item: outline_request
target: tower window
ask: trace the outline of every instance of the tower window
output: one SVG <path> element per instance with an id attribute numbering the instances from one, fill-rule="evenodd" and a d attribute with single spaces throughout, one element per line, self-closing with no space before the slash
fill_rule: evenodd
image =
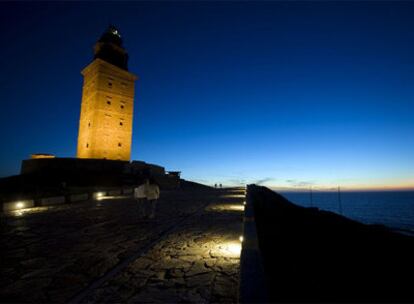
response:
<path id="1" fill-rule="evenodd" d="M 124 109 L 124 105 L 119 106 L 122 108 L 120 109 Z"/>
<path id="2" fill-rule="evenodd" d="M 118 147 L 121 147 L 123 145 L 120 143 L 118 143 Z"/>
<path id="3" fill-rule="evenodd" d="M 111 105 L 111 101 L 107 101 L 107 104 L 110 105 Z"/>
<path id="4" fill-rule="evenodd" d="M 88 124 L 88 127 L 92 126 L 91 125 L 90 121 Z"/>
<path id="5" fill-rule="evenodd" d="M 112 82 L 108 82 L 108 86 L 111 87 L 112 87 Z"/>
<path id="6" fill-rule="evenodd" d="M 123 122 L 120 122 L 119 125 L 122 126 L 123 126 Z"/>
<path id="7" fill-rule="evenodd" d="M 88 142 L 86 145 L 86 148 L 90 147 L 89 146 Z"/>

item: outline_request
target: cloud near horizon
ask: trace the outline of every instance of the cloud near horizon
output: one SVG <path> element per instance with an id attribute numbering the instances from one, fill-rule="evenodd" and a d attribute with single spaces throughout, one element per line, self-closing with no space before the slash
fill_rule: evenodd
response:
<path id="1" fill-rule="evenodd" d="M 289 179 L 284 181 L 291 187 L 309 187 L 315 185 L 315 183 L 311 181 L 302 181 L 293 179 Z"/>
<path id="2" fill-rule="evenodd" d="M 263 185 L 269 182 L 275 181 L 278 179 L 274 178 L 268 177 L 267 178 L 259 179 L 252 182 L 253 183 L 257 185 Z"/>

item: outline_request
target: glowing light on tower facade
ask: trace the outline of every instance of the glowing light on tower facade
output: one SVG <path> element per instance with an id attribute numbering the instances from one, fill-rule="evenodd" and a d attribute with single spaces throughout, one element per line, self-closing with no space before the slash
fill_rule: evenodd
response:
<path id="1" fill-rule="evenodd" d="M 91 158 L 129 161 L 131 152 L 132 131 L 135 85 L 136 76 L 128 71 L 127 67 L 128 55 L 122 44 L 121 36 L 115 27 L 110 26 L 94 46 L 94 60 L 86 67 L 81 72 L 84 77 L 78 138 L 77 153 L 77 158 Z"/>

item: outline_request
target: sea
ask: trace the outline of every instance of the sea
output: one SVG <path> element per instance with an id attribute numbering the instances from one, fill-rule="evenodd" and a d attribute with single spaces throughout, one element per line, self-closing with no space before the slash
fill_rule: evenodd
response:
<path id="1" fill-rule="evenodd" d="M 387 226 L 392 229 L 410 234 L 414 234 L 414 191 L 398 191 L 342 192 L 338 195 L 338 191 L 321 192 L 323 191 L 312 191 L 312 199 L 310 192 L 277 192 L 293 203 L 306 207 L 316 207 L 320 209 L 334 212 L 364 223 L 371 224 L 379 224 Z"/>

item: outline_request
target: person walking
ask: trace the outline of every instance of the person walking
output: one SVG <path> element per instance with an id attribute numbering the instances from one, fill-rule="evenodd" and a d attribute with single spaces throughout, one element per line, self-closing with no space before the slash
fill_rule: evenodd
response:
<path id="1" fill-rule="evenodd" d="M 159 198 L 160 194 L 160 190 L 158 184 L 152 179 L 147 182 L 146 187 L 146 194 L 148 207 L 149 213 L 148 211 L 148 216 L 151 220 L 152 219 L 156 216 L 155 215 L 156 204 Z"/>
<path id="2" fill-rule="evenodd" d="M 149 179 L 146 179 L 143 184 L 140 185 L 134 189 L 134 197 L 137 201 L 138 205 L 138 216 L 141 218 L 145 218 L 146 216 L 146 210 L 147 200 L 146 187 L 148 180 Z"/>

